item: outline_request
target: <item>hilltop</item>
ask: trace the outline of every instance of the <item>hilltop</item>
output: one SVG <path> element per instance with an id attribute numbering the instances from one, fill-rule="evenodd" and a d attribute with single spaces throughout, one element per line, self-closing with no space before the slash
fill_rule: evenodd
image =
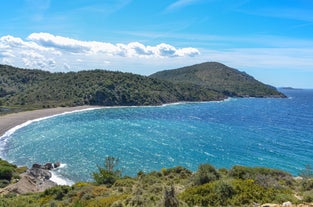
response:
<path id="1" fill-rule="evenodd" d="M 179 69 L 170 70 L 159 72 L 148 77 L 140 75 L 128 73 L 99 70 L 92 70 L 76 72 L 60 73 L 54 73 L 38 70 L 22 69 L 6 65 L 0 65 L 0 113 L 6 113 L 15 111 L 71 106 L 91 105 L 112 106 L 126 106 L 157 105 L 168 103 L 188 101 L 207 101 L 220 100 L 230 97 L 285 97 L 274 88 L 257 81 L 252 77 L 246 74 L 218 63 L 213 63 L 209 62 Z"/>
<path id="2" fill-rule="evenodd" d="M 209 88 L 225 95 L 226 96 L 235 97 L 284 97 L 284 95 L 279 92 L 272 86 L 266 85 L 255 79 L 251 76 L 245 73 L 217 62 L 207 62 L 177 69 L 161 71 L 154 74 L 150 75 L 150 77 L 173 82 L 174 83 L 188 83 L 195 84 L 200 86 Z"/>

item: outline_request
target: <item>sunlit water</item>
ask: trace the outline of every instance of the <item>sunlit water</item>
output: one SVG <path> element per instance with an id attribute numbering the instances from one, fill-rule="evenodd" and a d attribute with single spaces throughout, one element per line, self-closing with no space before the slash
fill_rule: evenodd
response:
<path id="1" fill-rule="evenodd" d="M 148 172 L 176 166 L 183 166 L 195 171 L 200 163 L 210 163 L 219 168 L 225 167 L 229 168 L 234 165 L 257 166 L 262 166 L 281 169 L 296 175 L 308 164 L 313 164 L 313 90 L 287 90 L 282 91 L 290 97 L 286 99 L 258 99 L 254 98 L 232 99 L 222 102 L 192 103 L 176 104 L 159 107 L 141 107 L 107 108 L 88 111 L 83 111 L 49 118 L 34 122 L 17 130 L 12 134 L 1 138 L 2 147 L 1 156 L 6 159 L 20 165 L 30 166 L 34 163 L 41 163 L 59 161 L 65 165 L 54 174 L 73 181 L 92 181 L 92 172 L 97 171 L 97 165 L 103 165 L 104 157 L 109 156 L 119 157 L 120 161 L 119 167 L 125 175 L 133 176 L 140 171 Z"/>

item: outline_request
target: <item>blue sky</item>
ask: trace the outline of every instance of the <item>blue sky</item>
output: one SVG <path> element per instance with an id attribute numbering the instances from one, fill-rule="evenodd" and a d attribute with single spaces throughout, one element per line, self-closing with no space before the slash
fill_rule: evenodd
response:
<path id="1" fill-rule="evenodd" d="M 0 63 L 26 68 L 35 68 L 52 71 L 74 71 L 97 68 L 130 72 L 144 75 L 148 75 L 160 70 L 169 69 L 210 61 L 217 61 L 250 74 L 260 81 L 276 86 L 289 86 L 301 88 L 313 88 L 313 0 L 153 0 L 41 0 L 11 0 L 1 2 L 0 25 Z"/>

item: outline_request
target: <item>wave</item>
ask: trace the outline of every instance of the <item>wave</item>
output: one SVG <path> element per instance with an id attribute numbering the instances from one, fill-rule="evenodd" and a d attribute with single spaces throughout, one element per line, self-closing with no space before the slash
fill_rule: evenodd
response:
<path id="1" fill-rule="evenodd" d="M 16 131 L 33 123 L 37 122 L 51 118 L 59 116 L 64 115 L 86 111 L 94 110 L 98 109 L 102 109 L 102 107 L 99 107 L 95 108 L 89 108 L 77 110 L 70 111 L 52 115 L 39 118 L 31 120 L 29 120 L 25 122 L 10 129 L 3 134 L 0 138 L 0 157 L 3 157 L 3 152 L 5 149 L 6 144 L 11 135 L 15 133 Z"/>
<path id="2" fill-rule="evenodd" d="M 214 101 L 184 101 L 171 103 L 163 104 L 162 103 L 161 107 L 172 106 L 178 105 L 189 104 L 200 104 L 215 103 L 221 103 L 230 101 L 235 100 L 237 99 L 235 98 L 229 97 L 227 98 L 222 100 Z"/>
<path id="3" fill-rule="evenodd" d="M 68 112 L 65 112 L 49 116 L 47 116 L 27 121 L 22 124 L 16 126 L 10 129 L 3 134 L 4 135 L 0 137 L 0 141 L 5 141 L 4 137 L 8 137 L 10 136 L 18 130 L 35 122 L 41 121 L 44 120 L 55 117 L 63 115 L 65 115 L 79 112 L 88 111 L 100 109 L 102 109 L 105 107 L 101 107 L 99 108 L 91 108 L 76 110 Z"/>
<path id="4" fill-rule="evenodd" d="M 50 180 L 54 182 L 58 185 L 67 185 L 72 186 L 75 182 L 61 175 L 62 168 L 63 169 L 67 167 L 67 164 L 62 163 L 59 167 L 55 169 L 50 171 L 52 176 L 51 176 Z"/>

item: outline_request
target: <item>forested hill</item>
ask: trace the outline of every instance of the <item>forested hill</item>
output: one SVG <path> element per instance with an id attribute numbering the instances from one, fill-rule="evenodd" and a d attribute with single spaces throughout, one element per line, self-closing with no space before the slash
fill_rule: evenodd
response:
<path id="1" fill-rule="evenodd" d="M 151 75 L 150 77 L 155 78 L 162 80 L 167 80 L 176 83 L 182 82 L 195 84 L 209 88 L 222 93 L 227 96 L 248 97 L 284 97 L 284 95 L 279 92 L 273 87 L 264 84 L 256 80 L 251 76 L 245 73 L 216 62 L 208 62 L 204 63 L 177 69 L 161 71 Z"/>
<path id="2" fill-rule="evenodd" d="M 212 90 L 189 83 L 177 84 L 162 80 L 155 79 L 135 74 L 100 70 L 96 70 L 64 73 L 52 73 L 44 71 L 36 70 L 21 69 L 5 65 L 0 65 L 0 107 L 3 110 L 12 109 L 13 107 L 29 109 L 63 106 L 94 105 L 116 106 L 121 105 L 125 106 L 136 105 L 158 105 L 163 103 L 167 103 L 183 101 L 202 101 L 219 100 L 225 98 L 224 95 Z"/>
<path id="3" fill-rule="evenodd" d="M 25 110 L 41 108 L 46 108 L 62 106 L 95 105 L 116 106 L 145 105 L 156 105 L 167 103 L 185 101 L 205 101 L 220 100 L 230 96 L 283 96 L 273 88 L 265 85 L 255 80 L 251 77 L 245 74 L 217 63 L 205 63 L 197 65 L 175 70 L 160 72 L 149 77 L 128 73 L 116 72 L 100 70 L 93 70 L 76 72 L 60 73 L 51 73 L 46 71 L 23 69 L 5 65 L 0 65 L 0 111 L 14 111 L 14 108 Z"/>

